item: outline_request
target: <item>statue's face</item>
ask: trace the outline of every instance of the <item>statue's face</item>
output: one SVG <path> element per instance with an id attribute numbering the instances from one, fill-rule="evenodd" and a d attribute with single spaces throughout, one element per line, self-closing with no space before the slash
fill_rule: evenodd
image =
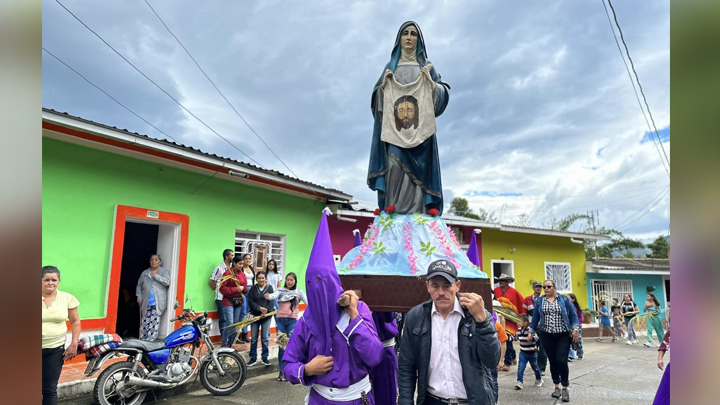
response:
<path id="1" fill-rule="evenodd" d="M 406 50 L 415 50 L 417 44 L 418 34 L 417 29 L 411 25 L 405 28 L 404 28 L 401 34 L 401 46 Z"/>
<path id="2" fill-rule="evenodd" d="M 407 129 L 411 127 L 416 113 L 414 104 L 408 101 L 400 103 L 397 107 L 397 114 L 402 123 L 402 127 Z"/>

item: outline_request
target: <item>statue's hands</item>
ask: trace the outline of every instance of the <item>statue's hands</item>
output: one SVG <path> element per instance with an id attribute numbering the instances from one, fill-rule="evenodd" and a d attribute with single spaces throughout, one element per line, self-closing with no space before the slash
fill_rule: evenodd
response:
<path id="1" fill-rule="evenodd" d="M 388 81 L 392 77 L 394 73 L 389 69 L 386 69 L 385 73 L 384 74 L 383 81 L 380 87 L 383 89 Z"/>
<path id="2" fill-rule="evenodd" d="M 432 81 L 432 77 L 431 76 L 430 71 L 432 68 L 432 64 L 427 64 L 429 65 L 426 65 L 421 69 L 420 74 L 426 78 L 427 80 Z"/>

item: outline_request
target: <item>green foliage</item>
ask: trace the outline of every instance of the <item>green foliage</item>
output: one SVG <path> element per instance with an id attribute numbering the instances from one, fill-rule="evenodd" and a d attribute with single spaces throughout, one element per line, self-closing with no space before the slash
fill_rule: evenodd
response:
<path id="1" fill-rule="evenodd" d="M 373 254 L 375 255 L 380 254 L 385 252 L 386 248 L 386 246 L 383 246 L 383 242 L 373 242 Z"/>
<path id="2" fill-rule="evenodd" d="M 393 221 L 394 218 L 396 214 L 393 213 L 386 216 L 382 217 L 378 224 L 378 225 L 382 227 L 382 230 L 387 230 L 392 225 Z"/>
<path id="3" fill-rule="evenodd" d="M 423 216 L 423 215 L 416 213 L 413 214 L 413 215 L 416 225 L 423 225 L 428 223 L 428 219 Z"/>
<path id="4" fill-rule="evenodd" d="M 420 251 L 424 253 L 425 253 L 426 256 L 430 256 L 432 254 L 436 247 L 435 246 L 431 246 L 431 242 L 428 241 L 427 243 L 420 241 L 421 247 Z"/>
<path id="5" fill-rule="evenodd" d="M 651 249 L 652 253 L 649 257 L 656 258 L 662 258 L 667 259 L 669 256 L 669 252 L 670 246 L 665 236 L 660 235 L 652 242 L 646 246 Z"/>

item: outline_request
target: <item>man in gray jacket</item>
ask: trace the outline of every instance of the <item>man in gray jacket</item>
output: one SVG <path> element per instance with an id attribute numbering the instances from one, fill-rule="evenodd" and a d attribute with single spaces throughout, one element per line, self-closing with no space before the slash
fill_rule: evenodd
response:
<path id="1" fill-rule="evenodd" d="M 482 297 L 473 293 L 458 293 L 462 281 L 457 280 L 457 270 L 451 262 L 446 260 L 437 260 L 429 265 L 426 283 L 431 300 L 414 307 L 407 313 L 403 331 L 403 339 L 400 349 L 398 373 L 399 405 L 412 405 L 417 385 L 417 405 L 454 404 L 488 405 L 497 403 L 493 390 L 490 368 L 496 367 L 500 359 L 500 345 L 491 315 L 485 308 Z"/>

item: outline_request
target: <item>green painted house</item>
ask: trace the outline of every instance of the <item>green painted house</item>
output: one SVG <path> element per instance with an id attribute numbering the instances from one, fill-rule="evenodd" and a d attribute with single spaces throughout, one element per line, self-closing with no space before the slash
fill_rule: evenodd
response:
<path id="1" fill-rule="evenodd" d="M 168 308 L 188 296 L 195 310 L 215 311 L 214 294 L 207 284 L 213 268 L 222 262 L 222 251 L 227 248 L 277 261 L 282 272 L 295 271 L 301 286 L 321 212 L 329 201 L 349 201 L 350 195 L 255 166 L 205 153 L 170 141 L 156 139 L 43 108 L 42 117 L 42 179 L 43 265 L 56 265 L 61 271 L 62 278 L 59 288 L 76 296 L 81 304 L 79 308 L 83 332 L 97 331 L 114 332 L 132 328 L 138 311 L 132 308 L 138 276 L 148 266 L 149 256 L 157 252 L 173 276 Z M 161 333 L 170 330 L 170 310 L 163 317 Z"/>

